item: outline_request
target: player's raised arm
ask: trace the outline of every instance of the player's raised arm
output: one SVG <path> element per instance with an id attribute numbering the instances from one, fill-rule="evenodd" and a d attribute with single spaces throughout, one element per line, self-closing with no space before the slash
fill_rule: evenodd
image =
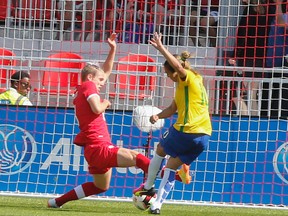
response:
<path id="1" fill-rule="evenodd" d="M 115 57 L 117 44 L 116 43 L 116 39 L 117 35 L 116 33 L 112 33 L 110 37 L 108 39 L 108 44 L 110 48 L 110 50 L 105 62 L 104 61 L 103 68 L 105 74 L 107 80 L 112 71 Z"/>
<path id="2" fill-rule="evenodd" d="M 162 34 L 160 33 L 155 32 L 152 39 L 148 42 L 154 47 L 161 52 L 161 53 L 178 74 L 181 79 L 182 77 L 182 79 L 186 77 L 186 72 L 185 70 L 178 60 L 166 49 L 162 43 Z"/>

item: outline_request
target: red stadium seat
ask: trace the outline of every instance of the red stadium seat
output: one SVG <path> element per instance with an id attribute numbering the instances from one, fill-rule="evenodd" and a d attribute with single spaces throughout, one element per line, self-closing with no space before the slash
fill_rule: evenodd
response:
<path id="1" fill-rule="evenodd" d="M 133 100 L 138 99 L 142 100 L 146 98 L 151 96 L 151 94 L 147 94 L 155 89 L 156 79 L 156 74 L 157 68 L 155 64 L 155 60 L 149 56 L 138 54 L 133 54 L 120 58 L 119 57 L 119 62 L 116 68 L 117 72 L 118 72 L 115 77 L 115 92 L 112 92 L 109 94 L 110 98 L 114 98 L 118 97 L 120 99 L 128 98 Z M 144 74 L 148 72 L 149 73 L 151 72 L 155 74 L 152 77 Z"/>
<path id="2" fill-rule="evenodd" d="M 45 71 L 43 73 L 42 88 L 33 90 L 41 94 L 58 95 L 70 95 L 74 93 L 76 86 L 80 84 L 80 71 L 83 66 L 82 58 L 83 59 L 80 55 L 74 53 L 66 52 L 63 52 L 51 55 L 47 58 L 50 58 L 44 62 Z"/>
<path id="3" fill-rule="evenodd" d="M 4 69 L 6 68 L 1 68 L 1 66 L 15 66 L 16 64 L 16 60 L 14 59 L 9 58 L 5 58 L 5 56 L 9 57 L 10 56 L 16 56 L 13 52 L 9 50 L 4 48 L 0 48 L 0 85 L 1 83 L 0 92 L 4 92 L 9 85 L 9 81 L 10 77 L 14 72 L 14 70 Z M 2 85 L 3 83 L 3 87 Z"/>
<path id="4" fill-rule="evenodd" d="M 8 0 L 1 0 L 0 3 L 0 21 L 5 21 L 6 17 L 10 15 L 11 14 L 6 13 L 8 12 L 8 9 L 10 9 L 10 13 L 13 13 L 14 9 L 15 8 L 10 5 L 8 5 Z"/>

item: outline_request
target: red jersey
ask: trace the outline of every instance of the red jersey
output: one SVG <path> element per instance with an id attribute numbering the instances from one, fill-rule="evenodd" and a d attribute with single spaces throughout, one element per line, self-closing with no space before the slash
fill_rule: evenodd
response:
<path id="1" fill-rule="evenodd" d="M 76 137 L 74 141 L 75 144 L 82 146 L 86 144 L 98 145 L 104 142 L 107 143 L 111 143 L 111 139 L 110 136 L 104 115 L 104 113 L 99 114 L 95 114 L 92 110 L 88 102 L 89 97 L 94 96 L 100 97 L 95 85 L 92 81 L 87 81 L 82 83 L 82 85 L 78 87 L 77 95 L 73 102 L 75 109 L 76 116 L 79 124 L 80 132 Z"/>

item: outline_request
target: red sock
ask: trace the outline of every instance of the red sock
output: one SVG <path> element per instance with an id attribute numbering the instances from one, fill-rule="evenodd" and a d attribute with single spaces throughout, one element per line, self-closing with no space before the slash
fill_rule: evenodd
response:
<path id="1" fill-rule="evenodd" d="M 179 175 L 177 171 L 176 170 L 175 176 L 175 180 L 176 180 L 180 182 L 182 182 L 182 180 Z M 161 171 L 161 178 L 163 178 L 164 174 L 165 166 L 164 166 Z"/>
<path id="2" fill-rule="evenodd" d="M 136 157 L 136 166 L 140 168 L 145 172 L 143 173 L 147 173 L 148 172 L 148 168 L 150 163 L 150 159 L 143 155 L 139 153 Z"/>
<path id="3" fill-rule="evenodd" d="M 74 189 L 64 194 L 60 197 L 55 199 L 56 200 L 56 204 L 60 207 L 61 206 L 67 202 L 74 200 L 77 200 L 86 197 L 96 194 L 99 194 L 106 191 L 96 187 L 93 182 L 88 182 L 74 188 Z"/>

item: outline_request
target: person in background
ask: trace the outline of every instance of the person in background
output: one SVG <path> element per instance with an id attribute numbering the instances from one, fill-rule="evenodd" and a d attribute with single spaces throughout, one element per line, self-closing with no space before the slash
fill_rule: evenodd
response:
<path id="1" fill-rule="evenodd" d="M 286 82 L 288 75 L 286 67 L 288 66 L 288 33 L 287 35 L 288 27 L 288 4 L 287 0 L 273 0 L 276 8 L 275 13 L 274 19 L 269 32 L 267 48 L 266 63 L 266 67 L 269 68 L 277 67 L 280 71 L 268 73 L 268 78 L 273 80 L 276 79 L 280 80 L 272 83 L 267 84 L 267 91 L 272 89 L 272 93 L 271 97 L 267 97 L 266 101 L 271 104 L 267 107 L 271 108 L 267 115 L 273 117 L 278 117 L 286 119 L 288 118 L 288 83 Z M 281 81 L 284 80 L 284 82 Z"/>
<path id="2" fill-rule="evenodd" d="M 87 41 L 90 34 L 92 36 L 93 30 L 95 34 L 94 38 L 89 38 L 93 41 L 93 39 L 103 41 L 107 39 L 101 36 L 110 35 L 112 32 L 112 26 L 114 17 L 113 13 L 114 5 L 114 0 L 100 0 L 96 1 L 92 0 L 79 1 L 73 0 L 65 0 L 64 5 L 64 14 L 63 27 L 64 31 L 72 33 L 71 31 L 72 27 L 72 23 L 77 25 L 73 27 L 81 28 L 81 36 L 80 41 Z M 56 38 L 60 40 L 60 31 Z M 93 29 L 96 28 L 96 31 Z M 105 20 L 105 22 L 102 21 Z"/>
<path id="3" fill-rule="evenodd" d="M 272 22 L 269 34 L 267 47 L 266 66 L 270 68 L 271 67 L 279 67 L 288 66 L 287 62 L 286 62 L 284 57 L 288 54 L 288 37 L 287 33 L 288 27 L 288 5 L 287 0 L 274 0 L 276 8 L 275 16 L 273 22 Z"/>
<path id="4" fill-rule="evenodd" d="M 29 73 L 25 71 L 19 71 L 14 73 L 11 77 L 11 85 L 9 89 L 4 92 L 0 94 L 0 104 L 15 105 L 26 105 L 31 106 L 32 104 L 27 96 L 30 90 L 31 90 L 30 77 Z"/>
<path id="5" fill-rule="evenodd" d="M 203 0 L 199 1 L 201 5 L 198 5 L 198 0 L 193 0 L 192 2 L 192 6 L 190 23 L 190 27 L 189 34 L 192 41 L 195 46 L 204 46 L 199 42 L 197 34 L 198 29 L 203 32 L 204 32 L 209 36 L 210 46 L 215 47 L 216 45 L 217 28 L 218 18 L 218 14 L 219 0 L 210 0 L 212 1 Z M 210 1 L 211 5 L 208 5 Z"/>
<path id="6" fill-rule="evenodd" d="M 236 38 L 236 42 L 233 55 L 228 60 L 229 64 L 233 66 L 244 67 L 251 67 L 251 71 L 244 71 L 236 74 L 240 77 L 261 78 L 265 78 L 265 73 L 256 70 L 265 67 L 265 59 L 266 51 L 267 37 L 272 19 L 273 18 L 271 8 L 267 0 L 242 0 L 244 9 L 238 25 Z M 239 81 L 234 82 L 232 88 L 236 90 L 232 93 L 232 100 L 241 115 L 257 115 L 259 111 L 257 100 L 258 96 L 259 82 L 244 83 Z M 241 91 L 239 99 L 236 89 Z M 247 96 L 246 88 L 248 88 L 249 93 Z M 248 95 L 250 100 L 247 99 Z"/>
<path id="7" fill-rule="evenodd" d="M 184 6 L 184 0 L 168 0 L 167 2 L 164 0 L 160 0 L 155 2 L 151 0 L 139 0 L 135 1 L 131 0 L 122 0 L 119 6 L 119 11 L 118 30 L 122 31 L 125 30 L 125 42 L 142 43 L 148 43 L 148 40 L 152 37 L 154 30 L 159 31 L 165 32 L 167 43 L 171 44 L 175 41 L 179 41 L 180 39 L 178 35 L 175 35 L 175 32 L 181 33 L 180 36 L 183 32 L 183 28 Z M 122 28 L 124 16 L 125 18 L 125 24 Z"/>
<path id="8" fill-rule="evenodd" d="M 74 140 L 75 144 L 84 148 L 84 156 L 88 164 L 89 173 L 93 176 L 93 182 L 86 182 L 78 186 L 59 197 L 54 199 L 49 199 L 47 205 L 50 208 L 58 208 L 70 201 L 75 200 L 94 195 L 103 193 L 109 189 L 112 173 L 112 167 L 129 167 L 136 166 L 144 171 L 144 173 L 147 173 L 150 159 L 134 150 L 118 147 L 112 144 L 104 114 L 106 109 L 112 104 L 106 99 L 101 99 L 99 94 L 101 89 L 105 84 L 112 71 L 116 50 L 116 39 L 117 35 L 114 32 L 108 39 L 110 50 L 106 60 L 103 65 L 103 69 L 98 66 L 100 65 L 93 63 L 89 63 L 82 69 L 81 73 L 82 85 L 78 87 L 76 96 L 73 102 L 75 107 L 75 112 L 79 123 L 80 133 L 78 133 Z"/>
<path id="9" fill-rule="evenodd" d="M 159 113 L 150 117 L 150 122 L 153 124 L 160 119 L 167 118 L 178 112 L 177 122 L 172 126 L 163 134 L 159 144 L 157 146 L 156 152 L 149 165 L 147 181 L 138 188 L 133 191 L 135 196 L 139 196 L 144 194 L 152 196 L 153 187 L 157 174 L 161 170 L 161 165 L 167 154 L 170 156 L 165 167 L 164 174 L 159 187 L 156 200 L 151 206 L 149 210 L 151 214 L 159 214 L 164 201 L 173 187 L 175 182 L 175 176 L 177 168 L 184 165 L 187 169 L 191 163 L 202 153 L 207 146 L 212 132 L 211 122 L 208 107 L 208 97 L 203 82 L 202 76 L 194 69 L 190 65 L 187 59 L 191 57 L 190 53 L 184 52 L 180 55 L 173 55 L 162 45 L 162 34 L 155 32 L 153 38 L 149 41 L 165 58 L 164 68 L 165 72 L 170 79 L 178 84 L 176 88 L 175 95 L 171 105 Z"/>
<path id="10" fill-rule="evenodd" d="M 154 5 L 151 10 L 154 15 L 155 19 L 156 17 L 156 31 L 160 32 L 160 31 L 166 36 L 164 37 L 163 38 L 163 43 L 169 45 L 184 45 L 184 37 L 186 37 L 185 32 L 185 10 L 186 5 L 184 0 L 158 0 L 157 4 L 154 4 Z"/>
<path id="11" fill-rule="evenodd" d="M 63 16 L 64 20 L 62 20 L 62 15 L 60 12 L 58 15 L 58 19 L 63 21 L 63 31 L 62 33 L 60 28 L 57 34 L 56 39 L 61 39 L 60 35 L 65 33 L 69 33 L 70 37 L 69 36 L 70 40 L 72 39 L 71 35 L 74 34 L 71 29 L 76 29 L 78 25 L 79 22 L 82 29 L 82 20 L 83 19 L 87 22 L 84 23 L 84 32 L 82 32 L 81 36 L 83 36 L 81 40 L 85 41 L 92 29 L 92 12 L 93 0 L 89 0 L 85 1 L 85 6 L 86 10 L 87 11 L 83 12 L 84 3 L 83 1 L 69 0 L 64 0 L 59 6 L 59 8 L 64 12 Z M 86 13 L 85 14 L 83 18 L 82 17 L 82 12 Z M 78 20 L 79 16 L 81 20 Z M 76 38 L 73 39 L 76 40 Z M 68 38 L 63 38 L 66 39 Z"/>

